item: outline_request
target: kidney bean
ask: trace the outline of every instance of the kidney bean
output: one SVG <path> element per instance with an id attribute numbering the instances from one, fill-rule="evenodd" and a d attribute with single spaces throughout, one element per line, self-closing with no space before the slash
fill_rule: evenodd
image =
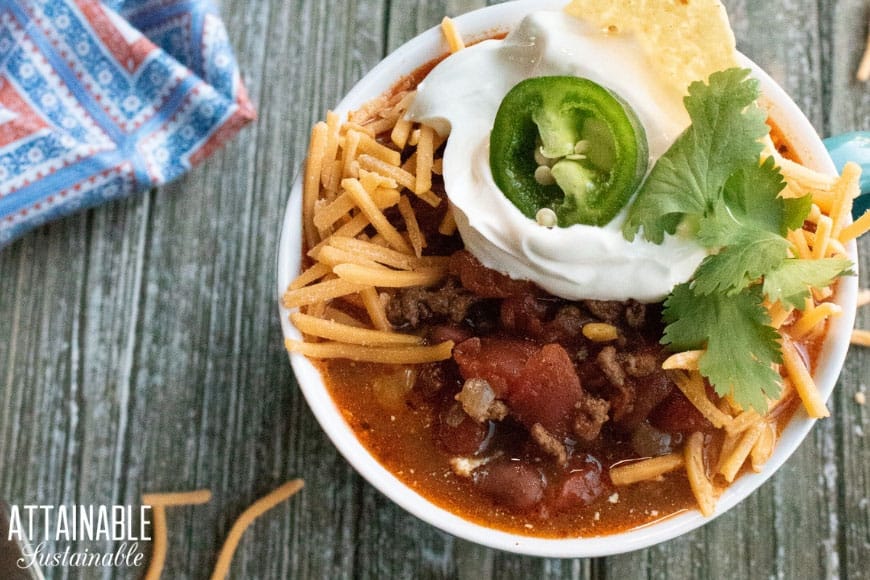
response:
<path id="1" fill-rule="evenodd" d="M 548 505 L 552 510 L 561 511 L 587 506 L 609 492 L 611 486 L 603 471 L 600 463 L 593 455 L 575 456 L 570 460 L 566 473 L 557 486 L 553 487 L 553 494 L 548 500 Z"/>
<path id="2" fill-rule="evenodd" d="M 470 330 L 464 327 L 457 325 L 438 325 L 431 330 L 430 339 L 432 343 L 438 343 L 450 340 L 457 344 L 471 338 L 472 334 Z"/>
<path id="3" fill-rule="evenodd" d="M 680 391 L 676 390 L 652 411 L 650 418 L 651 424 L 664 431 L 672 433 L 686 433 L 711 429 L 712 425 Z"/>
<path id="4" fill-rule="evenodd" d="M 675 388 L 673 384 L 664 372 L 657 371 L 645 377 L 632 379 L 625 384 L 634 391 L 634 395 L 630 409 L 620 415 L 616 423 L 624 429 L 631 431 L 646 419 L 654 409 L 668 397 Z"/>
<path id="5" fill-rule="evenodd" d="M 642 457 L 652 457 L 666 454 L 672 452 L 676 445 L 680 443 L 682 439 L 681 435 L 677 433 L 671 433 L 659 430 L 645 421 L 638 426 L 632 434 L 631 439 L 631 443 L 632 447 L 637 454 Z"/>
<path id="6" fill-rule="evenodd" d="M 440 413 L 437 434 L 442 447 L 450 453 L 460 455 L 472 455 L 481 451 L 489 435 L 490 427 L 488 422 L 479 424 L 466 414 L 458 402 L 453 402 Z"/>
<path id="7" fill-rule="evenodd" d="M 522 461 L 497 460 L 478 470 L 475 481 L 480 490 L 489 496 L 497 503 L 509 508 L 520 510 L 530 510 L 540 503 L 543 497 L 545 488 L 545 481 L 540 471 L 531 465 Z"/>
<path id="8" fill-rule="evenodd" d="M 431 397 L 436 395 L 441 392 L 446 392 L 453 393 L 459 390 L 463 381 L 456 365 L 452 360 L 438 362 L 425 364 L 420 367 L 414 387 L 415 392 L 424 397 Z"/>

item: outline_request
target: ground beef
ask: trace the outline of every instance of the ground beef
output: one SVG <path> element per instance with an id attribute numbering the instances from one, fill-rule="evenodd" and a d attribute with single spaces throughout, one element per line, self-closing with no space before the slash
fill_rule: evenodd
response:
<path id="1" fill-rule="evenodd" d="M 582 303 L 585 308 L 600 320 L 611 323 L 617 323 L 620 319 L 622 315 L 625 303 L 616 301 L 588 300 L 583 300 Z"/>
<path id="2" fill-rule="evenodd" d="M 630 299 L 626 304 L 625 309 L 625 318 L 627 323 L 631 328 L 638 329 L 642 328 L 646 323 L 647 309 L 646 305 Z"/>
<path id="3" fill-rule="evenodd" d="M 392 296 L 385 307 L 389 321 L 396 328 L 408 328 L 415 329 L 425 323 L 436 323 L 446 321 L 458 324 L 465 320 L 471 307 L 481 299 L 462 287 L 455 277 L 448 277 L 442 285 L 436 288 L 413 287 L 401 290 Z"/>
<path id="4" fill-rule="evenodd" d="M 554 317 L 545 327 L 542 338 L 548 342 L 566 342 L 575 340 L 582 335 L 582 328 L 586 323 L 591 321 L 591 317 L 576 305 L 572 304 L 567 304 L 558 308 Z"/>
<path id="5" fill-rule="evenodd" d="M 608 413 L 611 405 L 608 401 L 591 396 L 587 394 L 575 405 L 575 415 L 573 427 L 573 433 L 582 441 L 589 443 L 595 440 L 599 435 L 602 427 L 609 418 Z"/>
<path id="6" fill-rule="evenodd" d="M 607 379 L 611 387 L 609 398 L 613 419 L 622 429 L 632 429 L 646 419 L 655 407 L 668 397 L 673 389 L 673 383 L 660 367 L 659 356 L 650 349 L 642 349 L 636 352 L 623 352 L 612 346 L 605 346 L 598 354 L 595 361 L 601 372 Z"/>
<path id="7" fill-rule="evenodd" d="M 534 423 L 529 431 L 533 439 L 540 447 L 544 451 L 548 454 L 554 457 L 559 465 L 565 465 L 568 460 L 568 452 L 563 442 L 548 431 L 539 423 Z"/>
<path id="8" fill-rule="evenodd" d="M 624 320 L 627 325 L 633 329 L 639 329 L 643 327 L 647 324 L 647 313 L 648 309 L 647 305 L 638 302 L 634 300 L 629 300 L 625 302 L 613 301 L 589 300 L 585 300 L 581 303 L 587 310 L 600 320 L 614 324 L 619 324 Z"/>
<path id="9" fill-rule="evenodd" d="M 635 353 L 627 353 L 623 356 L 624 360 L 624 368 L 627 374 L 633 377 L 638 378 L 649 376 L 660 369 L 659 357 L 655 352 L 649 351 L 642 351 Z"/>
<path id="10" fill-rule="evenodd" d="M 599 353 L 596 359 L 597 364 L 609 381 L 615 387 L 620 388 L 625 385 L 625 372 L 617 359 L 617 350 L 612 346 L 605 346 Z"/>

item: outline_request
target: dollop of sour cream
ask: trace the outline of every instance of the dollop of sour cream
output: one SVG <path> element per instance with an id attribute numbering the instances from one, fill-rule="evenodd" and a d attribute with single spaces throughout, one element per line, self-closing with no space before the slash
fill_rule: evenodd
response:
<path id="1" fill-rule="evenodd" d="M 408 117 L 433 127 L 440 135 L 449 135 L 442 163 L 445 186 L 464 245 L 486 266 L 516 278 L 530 280 L 554 295 L 573 300 L 579 299 L 660 301 L 678 284 L 688 280 L 706 254 L 694 241 L 669 235 L 661 246 L 647 242 L 640 236 L 630 243 L 621 235 L 626 209 L 604 227 L 580 225 L 547 228 L 522 214 L 501 192 L 493 180 L 489 160 L 489 135 L 501 101 L 511 88 L 528 77 L 569 75 L 587 78 L 611 90 L 631 105 L 646 130 L 651 166 L 690 124 L 680 93 L 657 78 L 638 44 L 631 37 L 598 30 L 583 21 L 554 10 L 531 13 L 503 40 L 487 40 L 464 49 L 442 61 L 422 82 Z"/>

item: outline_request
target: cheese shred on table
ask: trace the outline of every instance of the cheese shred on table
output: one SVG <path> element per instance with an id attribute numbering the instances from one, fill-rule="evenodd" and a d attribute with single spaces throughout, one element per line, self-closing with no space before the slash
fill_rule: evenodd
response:
<path id="1" fill-rule="evenodd" d="M 168 531 L 165 508 L 208 503 L 212 498 L 211 490 L 203 489 L 189 492 L 147 493 L 142 495 L 142 505 L 152 506 L 153 539 L 151 559 L 144 580 L 160 580 L 167 555 Z M 211 576 L 211 580 L 222 580 L 227 577 L 233 555 L 244 532 L 256 519 L 269 510 L 285 501 L 302 489 L 304 482 L 300 478 L 287 482 L 256 501 L 243 512 L 233 525 L 218 556 L 217 562 Z"/>

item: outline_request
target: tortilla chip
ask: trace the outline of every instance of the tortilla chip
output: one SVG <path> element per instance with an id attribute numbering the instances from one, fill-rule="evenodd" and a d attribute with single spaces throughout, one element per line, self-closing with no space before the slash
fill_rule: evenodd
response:
<path id="1" fill-rule="evenodd" d="M 689 83 L 699 80 L 706 81 L 711 73 L 738 65 L 735 39 L 729 23 L 725 7 L 717 0 L 574 0 L 564 8 L 571 15 L 591 22 L 609 34 L 633 34 L 643 47 L 652 66 L 656 68 L 664 80 L 682 94 L 686 94 Z"/>

